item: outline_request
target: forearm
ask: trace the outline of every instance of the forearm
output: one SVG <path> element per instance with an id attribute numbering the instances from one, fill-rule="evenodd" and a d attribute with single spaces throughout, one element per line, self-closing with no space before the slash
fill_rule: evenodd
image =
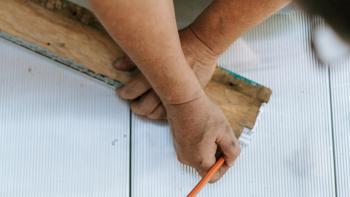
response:
<path id="1" fill-rule="evenodd" d="M 210 49 L 211 49 L 213 53 L 218 55 L 224 52 L 236 39 L 249 30 L 286 5 L 291 1 L 289 0 L 215 0 L 196 20 L 193 24 L 190 25 L 190 28 L 197 37 L 200 40 Z"/>
<path id="2" fill-rule="evenodd" d="M 98 0 L 91 0 L 90 3 L 92 9 L 106 28 L 112 37 L 123 49 L 136 64 L 146 77 L 163 102 L 174 104 L 186 102 L 192 100 L 201 95 L 203 91 L 193 72 L 187 63 L 181 48 L 177 30 L 172 0 L 163 1 L 147 0 L 135 0 L 131 1 L 119 0 L 102 1 Z"/>

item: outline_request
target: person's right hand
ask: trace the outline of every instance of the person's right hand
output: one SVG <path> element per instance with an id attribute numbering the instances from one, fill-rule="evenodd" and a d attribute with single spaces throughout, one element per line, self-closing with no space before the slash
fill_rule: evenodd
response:
<path id="1" fill-rule="evenodd" d="M 211 166 L 215 164 L 216 160 L 215 156 L 218 151 L 222 153 L 226 162 L 210 181 L 214 182 L 221 178 L 224 174 L 233 164 L 240 153 L 240 145 L 234 134 L 229 123 L 220 109 L 210 101 L 208 97 L 203 92 L 203 96 L 197 99 L 187 103 L 174 105 L 164 105 L 168 114 L 168 120 L 172 129 L 174 143 L 178 159 L 182 163 L 194 167 L 201 176 L 205 176 Z"/>

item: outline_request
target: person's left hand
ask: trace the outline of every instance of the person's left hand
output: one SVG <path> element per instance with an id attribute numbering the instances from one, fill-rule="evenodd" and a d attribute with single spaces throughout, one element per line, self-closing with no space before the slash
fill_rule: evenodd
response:
<path id="1" fill-rule="evenodd" d="M 131 101 L 131 109 L 136 114 L 151 119 L 158 120 L 162 120 L 166 119 L 166 111 L 159 98 L 150 85 L 147 80 L 139 70 L 131 79 L 130 82 L 117 90 L 117 92 L 121 98 Z M 196 75 L 202 87 L 205 87 L 210 80 L 215 70 L 218 56 L 211 51 L 206 45 L 195 36 L 190 28 L 187 28 L 179 32 L 182 49 L 187 61 Z M 126 71 L 136 69 L 136 65 L 126 56 L 125 57 L 116 61 L 114 65 L 115 69 Z"/>

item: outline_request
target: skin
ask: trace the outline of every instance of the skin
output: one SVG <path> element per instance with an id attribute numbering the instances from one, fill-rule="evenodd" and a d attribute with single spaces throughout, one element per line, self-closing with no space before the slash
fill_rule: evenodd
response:
<path id="1" fill-rule="evenodd" d="M 191 26 L 180 32 L 177 31 L 173 4 L 171 0 L 164 1 L 144 0 L 113 0 L 107 1 L 91 0 L 90 4 L 95 14 L 104 25 L 111 36 L 123 49 L 129 57 L 116 61 L 116 67 L 122 70 L 131 69 L 136 65 L 139 71 L 128 84 L 118 90 L 118 94 L 123 98 L 131 101 L 131 108 L 137 114 L 153 119 L 162 119 L 166 117 L 172 130 L 175 148 L 179 161 L 195 168 L 202 177 L 216 161 L 215 154 L 218 150 L 224 155 L 225 163 L 211 181 L 217 181 L 232 166 L 240 151 L 240 146 L 227 120 L 220 109 L 209 100 L 202 89 L 209 81 L 214 71 L 217 59 L 227 48 L 230 44 L 242 34 L 288 3 L 288 0 L 215 0 Z"/>
<path id="2" fill-rule="evenodd" d="M 203 88 L 210 80 L 215 70 L 218 56 L 213 54 L 201 41 L 197 39 L 191 30 L 188 27 L 187 29 L 180 31 L 179 35 L 181 42 L 182 49 L 185 55 L 185 57 L 189 65 L 192 69 L 200 83 Z M 131 97 L 123 90 L 128 89 L 132 89 L 135 87 L 130 87 L 130 84 L 126 84 L 124 87 L 118 90 L 118 94 L 123 98 L 131 101 L 131 108 L 134 113 L 138 115 L 143 116 L 150 119 L 157 120 L 166 120 L 166 111 L 160 100 L 158 96 L 150 86 L 142 90 L 142 94 L 137 94 L 133 96 L 133 99 L 126 99 Z M 119 70 L 123 70 L 124 71 L 129 70 L 133 70 L 137 67 L 130 59 L 130 58 L 126 56 L 123 59 L 117 60 L 114 66 Z M 139 81 L 138 76 L 132 80 L 138 81 L 136 83 L 142 83 L 145 81 Z"/>
<path id="3" fill-rule="evenodd" d="M 202 86 L 205 87 L 211 78 L 215 69 L 217 60 L 236 39 L 249 30 L 262 22 L 271 15 L 289 3 L 289 0 L 246 0 L 248 1 L 238 0 L 234 1 L 230 0 L 216 0 L 195 20 L 195 22 L 185 29 L 179 32 L 179 35 L 183 51 L 188 63 L 196 75 Z M 137 114 L 152 119 L 161 120 L 166 118 L 166 112 L 160 101 L 154 91 L 150 88 L 142 91 L 142 94 L 136 95 L 131 104 L 131 109 Z M 135 64 L 126 56 L 125 59 L 116 61 L 115 67 L 120 70 L 130 70 L 135 68 Z M 134 88 L 127 85 L 118 92 L 122 98 L 127 99 L 127 95 L 125 95 L 122 89 L 128 89 Z M 143 81 L 139 81 L 141 84 Z"/>

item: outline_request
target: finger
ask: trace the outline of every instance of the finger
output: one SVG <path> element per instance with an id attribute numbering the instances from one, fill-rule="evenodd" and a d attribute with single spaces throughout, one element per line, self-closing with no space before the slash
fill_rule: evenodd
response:
<path id="1" fill-rule="evenodd" d="M 203 177 L 208 173 L 208 172 L 211 167 L 215 164 L 216 160 L 215 154 L 217 150 L 217 145 L 212 141 L 210 137 L 209 136 L 208 140 L 204 139 L 199 146 L 199 152 L 198 156 L 194 158 L 195 160 L 194 166 L 202 178 Z M 195 162 L 198 161 L 200 162 Z"/>
<path id="2" fill-rule="evenodd" d="M 159 98 L 153 90 L 151 90 L 145 94 L 139 99 L 131 103 L 131 109 L 135 114 L 143 116 L 147 116 L 151 114 L 153 110 L 154 112 L 161 102 Z"/>
<path id="3" fill-rule="evenodd" d="M 227 135 L 222 136 L 217 142 L 218 146 L 219 146 L 218 150 L 223 154 L 225 161 L 223 165 L 219 170 L 212 178 L 209 183 L 213 183 L 219 180 L 228 170 L 233 164 L 234 162 L 237 158 L 240 153 L 240 146 L 238 141 L 235 137 L 230 128 L 227 132 L 224 133 Z"/>
<path id="4" fill-rule="evenodd" d="M 128 56 L 124 56 L 120 58 L 119 58 L 114 61 L 113 66 L 117 69 L 123 71 L 128 71 L 136 67 L 136 65 L 132 62 Z"/>
<path id="5" fill-rule="evenodd" d="M 117 90 L 118 95 L 122 98 L 126 100 L 133 100 L 139 97 L 148 91 L 151 87 L 147 80 L 146 79 L 142 74 L 143 73 L 137 73 L 127 84 Z"/>
<path id="6" fill-rule="evenodd" d="M 219 180 L 219 179 L 223 177 L 223 175 L 227 172 L 230 167 L 228 166 L 226 165 L 228 164 L 223 164 L 223 165 L 219 170 L 212 178 L 209 182 L 210 183 L 214 183 Z"/>
<path id="7" fill-rule="evenodd" d="M 207 174 L 209 170 L 215 163 L 216 162 L 214 158 L 213 160 L 213 157 L 210 157 L 206 156 L 209 157 L 204 159 L 199 163 L 199 165 L 194 166 L 197 171 L 202 178 Z"/>
<path id="8" fill-rule="evenodd" d="M 147 115 L 147 118 L 154 120 L 165 120 L 167 117 L 166 111 L 163 105 L 160 103 L 157 107 L 151 114 Z"/>
<path id="9" fill-rule="evenodd" d="M 240 145 L 238 141 L 235 137 L 232 131 L 226 132 L 226 135 L 222 136 L 218 141 L 217 139 L 217 143 L 220 149 L 223 154 L 225 160 L 225 164 L 230 167 L 233 165 L 235 160 L 236 160 L 240 153 L 241 149 L 240 150 Z"/>

